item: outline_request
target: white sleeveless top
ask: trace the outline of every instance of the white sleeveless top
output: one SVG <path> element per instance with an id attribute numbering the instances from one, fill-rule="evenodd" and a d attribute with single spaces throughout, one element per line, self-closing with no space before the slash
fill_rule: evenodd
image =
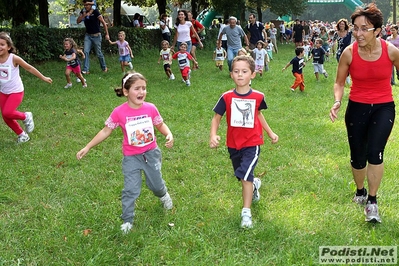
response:
<path id="1" fill-rule="evenodd" d="M 7 60 L 3 63 L 0 62 L 0 92 L 4 94 L 18 93 L 24 91 L 24 87 L 21 79 L 19 69 L 19 64 L 16 68 L 13 63 L 14 54 L 10 53 Z"/>

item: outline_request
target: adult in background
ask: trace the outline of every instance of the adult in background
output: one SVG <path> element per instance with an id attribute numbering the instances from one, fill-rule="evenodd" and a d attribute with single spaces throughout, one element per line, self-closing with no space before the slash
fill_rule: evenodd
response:
<path id="1" fill-rule="evenodd" d="M 169 24 L 169 20 L 167 15 L 165 14 L 161 14 L 160 19 L 160 27 L 162 35 L 163 40 L 165 40 L 169 42 L 170 44 L 170 38 L 171 34 L 170 30 L 168 26 Z"/>
<path id="2" fill-rule="evenodd" d="M 295 26 L 294 24 L 293 29 L 292 34 L 293 32 L 292 39 L 295 44 L 295 47 L 302 46 L 303 42 L 303 38 L 305 34 L 304 29 L 302 25 L 302 22 L 298 19 L 295 20 Z"/>
<path id="3" fill-rule="evenodd" d="M 200 45 L 197 38 L 196 37 L 195 32 L 199 37 L 199 34 L 205 30 L 205 28 L 198 20 L 194 19 L 191 11 L 188 11 L 187 13 L 189 21 L 191 21 L 193 27 L 190 31 L 192 46 L 190 53 L 197 62 L 196 54 L 196 50 L 199 45 Z M 193 69 L 197 69 L 198 67 L 198 65 L 197 65 L 193 67 Z"/>
<path id="4" fill-rule="evenodd" d="M 256 20 L 256 15 L 252 13 L 249 16 L 249 22 L 246 28 L 247 32 L 247 37 L 249 40 L 249 48 L 250 50 L 254 50 L 256 48 L 258 40 L 259 41 L 263 41 L 267 38 L 267 34 L 265 30 L 264 25 L 260 22 Z"/>
<path id="5" fill-rule="evenodd" d="M 269 36 L 270 40 L 273 45 L 273 48 L 276 53 L 278 53 L 277 42 L 276 37 L 277 39 L 277 32 L 278 32 L 276 28 L 275 27 L 274 23 L 270 23 L 270 27 L 268 31 L 269 32 Z"/>
<path id="6" fill-rule="evenodd" d="M 340 57 L 345 48 L 351 44 L 352 33 L 349 29 L 349 25 L 347 20 L 343 18 L 344 19 L 341 19 L 337 22 L 336 29 L 335 33 L 333 37 L 333 42 L 337 42 L 337 47 L 336 58 L 339 63 L 339 61 Z"/>
<path id="7" fill-rule="evenodd" d="M 381 31 L 383 15 L 373 2 L 366 6 L 357 8 L 351 17 L 355 42 L 351 44 L 342 52 L 337 70 L 337 75 L 334 87 L 334 93 L 335 101 L 330 111 L 330 119 L 334 122 L 337 118 L 344 92 L 345 80 L 349 72 L 352 78 L 352 84 L 349 94 L 349 99 L 345 115 L 345 121 L 349 145 L 352 170 L 353 177 L 357 188 L 353 201 L 365 206 L 364 213 L 368 222 L 381 222 L 377 204 L 377 192 L 383 176 L 384 168 L 384 150 L 394 124 L 395 114 L 395 106 L 390 83 L 392 67 L 399 68 L 399 50 L 389 42 L 377 37 Z M 368 193 L 364 186 L 366 176 L 369 189 Z"/>
<path id="8" fill-rule="evenodd" d="M 84 74 L 89 74 L 90 63 L 89 62 L 89 54 L 93 46 L 101 67 L 103 72 L 107 72 L 108 70 L 101 48 L 102 37 L 100 27 L 100 23 L 102 23 L 105 34 L 105 39 L 109 40 L 108 28 L 105 21 L 100 13 L 96 7 L 88 17 L 87 14 L 92 8 L 92 3 L 87 0 L 83 0 L 84 8 L 80 13 L 77 19 L 78 24 L 84 21 L 86 32 L 84 40 L 84 55 L 85 53 L 84 66 L 82 72 Z"/>
<path id="9" fill-rule="evenodd" d="M 245 33 L 242 28 L 237 25 L 237 18 L 233 16 L 232 15 L 229 19 L 229 26 L 224 27 L 220 34 L 219 35 L 218 40 L 218 44 L 221 44 L 221 41 L 223 34 L 226 34 L 227 40 L 227 54 L 229 70 L 231 73 L 231 64 L 235 56 L 237 56 L 238 51 L 242 48 L 242 39 L 243 37 L 247 47 L 248 45 L 249 47 L 249 42 L 247 37 Z"/>
<path id="10" fill-rule="evenodd" d="M 174 48 L 177 42 L 177 46 L 180 47 L 181 42 L 185 42 L 187 45 L 187 49 L 186 51 L 190 53 L 192 48 L 192 45 L 190 32 L 192 32 L 195 36 L 195 37 L 198 41 L 200 48 L 201 46 L 202 49 L 203 45 L 197 33 L 193 27 L 192 23 L 188 18 L 188 14 L 186 10 L 178 10 L 178 15 L 175 22 L 175 31 L 174 38 L 173 42 L 171 46 L 171 50 L 174 51 Z"/>
<path id="11" fill-rule="evenodd" d="M 223 34 L 222 37 L 221 42 L 222 40 L 221 44 L 221 48 L 222 46 L 226 52 L 227 50 L 227 38 L 226 34 Z M 219 32 L 218 35 L 219 37 L 223 28 L 229 25 L 229 21 L 227 18 L 224 22 L 224 25 L 223 22 L 220 26 Z"/>
<path id="12" fill-rule="evenodd" d="M 399 48 L 399 38 L 398 31 L 399 27 L 396 25 L 394 25 L 390 27 L 391 35 L 387 37 L 387 41 L 391 42 L 395 47 Z M 393 66 L 391 80 L 391 85 L 395 85 L 395 69 Z M 397 69 L 396 72 L 396 74 L 399 78 L 399 72 Z"/>

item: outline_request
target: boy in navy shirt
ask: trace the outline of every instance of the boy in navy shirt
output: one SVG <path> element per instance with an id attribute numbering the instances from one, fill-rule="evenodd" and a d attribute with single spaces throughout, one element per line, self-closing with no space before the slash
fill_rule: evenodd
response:
<path id="1" fill-rule="evenodd" d="M 281 70 L 283 71 L 287 69 L 291 64 L 292 66 L 292 72 L 295 78 L 294 84 L 292 85 L 290 89 L 294 92 L 295 91 L 297 87 L 299 87 L 301 92 L 303 92 L 305 88 L 304 79 L 304 77 L 302 71 L 303 67 L 305 67 L 304 52 L 304 48 L 302 47 L 296 47 L 295 49 L 296 57 L 295 57 Z"/>
<path id="2" fill-rule="evenodd" d="M 323 42 L 323 40 L 319 38 L 318 37 L 315 41 L 315 48 L 312 49 L 311 54 L 309 60 L 313 58 L 314 73 L 317 81 L 319 81 L 319 73 L 322 73 L 327 79 L 328 75 L 328 74 L 324 68 L 325 55 L 327 55 L 327 52 L 322 48 Z"/>

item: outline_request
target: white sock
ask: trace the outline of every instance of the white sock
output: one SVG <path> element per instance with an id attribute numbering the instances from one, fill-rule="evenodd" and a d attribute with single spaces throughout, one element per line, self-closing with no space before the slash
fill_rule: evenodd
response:
<path id="1" fill-rule="evenodd" d="M 242 215 L 246 214 L 247 215 L 251 216 L 251 209 L 249 208 L 242 208 Z"/>

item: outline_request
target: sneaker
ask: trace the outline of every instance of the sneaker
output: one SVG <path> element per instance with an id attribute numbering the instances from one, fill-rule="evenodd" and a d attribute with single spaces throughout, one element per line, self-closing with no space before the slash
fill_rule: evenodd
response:
<path id="1" fill-rule="evenodd" d="M 164 208 L 168 210 L 172 209 L 173 207 L 173 203 L 171 198 L 168 192 L 164 195 L 164 196 L 160 198 L 160 200 L 162 203 Z"/>
<path id="2" fill-rule="evenodd" d="M 176 79 L 175 78 L 174 74 L 171 74 L 169 79 L 172 80 Z"/>
<path id="3" fill-rule="evenodd" d="M 105 72 L 103 73 L 107 73 L 108 72 L 108 68 L 107 67 L 101 71 Z"/>
<path id="4" fill-rule="evenodd" d="M 294 88 L 290 88 L 291 91 L 294 92 L 295 92 L 295 89 Z"/>
<path id="5" fill-rule="evenodd" d="M 128 64 L 131 70 L 133 69 L 133 66 L 131 62 L 128 62 Z"/>
<path id="6" fill-rule="evenodd" d="M 364 210 L 364 214 L 366 215 L 365 221 L 368 222 L 377 222 L 381 223 L 381 219 L 378 213 L 378 207 L 376 203 L 372 204 L 369 202 L 368 201 Z"/>
<path id="7" fill-rule="evenodd" d="M 366 188 L 365 190 L 365 194 L 363 195 L 359 195 L 361 196 L 355 194 L 355 195 L 352 201 L 360 205 L 365 205 L 367 202 L 368 197 Z"/>
<path id="8" fill-rule="evenodd" d="M 254 178 L 253 185 L 253 193 L 252 202 L 258 202 L 260 200 L 260 196 L 259 189 L 261 186 L 261 180 L 258 178 Z"/>
<path id="9" fill-rule="evenodd" d="M 71 88 L 72 87 L 72 83 L 67 83 L 66 86 L 63 87 L 66 89 Z"/>
<path id="10" fill-rule="evenodd" d="M 324 77 L 327 78 L 328 78 L 328 74 L 325 70 L 325 72 L 323 72 Z"/>
<path id="11" fill-rule="evenodd" d="M 85 74 L 90 74 L 90 72 L 88 71 L 83 71 L 80 73 Z"/>
<path id="12" fill-rule="evenodd" d="M 241 224 L 241 228 L 252 228 L 253 226 L 252 221 L 252 217 L 247 213 L 243 213 L 242 216 Z"/>
<path id="13" fill-rule="evenodd" d="M 25 112 L 26 117 L 23 121 L 25 128 L 26 133 L 30 133 L 34 130 L 34 126 L 33 115 L 31 112 Z"/>
<path id="14" fill-rule="evenodd" d="M 190 86 L 191 85 L 190 80 L 186 80 L 185 82 L 187 86 Z"/>
<path id="15" fill-rule="evenodd" d="M 82 81 L 78 78 L 76 78 L 76 82 L 80 83 Z M 86 79 L 83 80 L 86 82 Z"/>
<path id="16" fill-rule="evenodd" d="M 17 141 L 18 145 L 20 143 L 22 143 L 26 142 L 30 140 L 30 137 L 27 135 L 29 134 L 23 133 L 19 135 Z"/>
<path id="17" fill-rule="evenodd" d="M 132 228 L 132 224 L 130 222 L 126 222 L 122 224 L 121 227 L 121 231 L 125 234 L 127 234 Z"/>
<path id="18" fill-rule="evenodd" d="M 82 85 L 83 88 L 87 88 L 87 82 L 86 84 Z"/>

